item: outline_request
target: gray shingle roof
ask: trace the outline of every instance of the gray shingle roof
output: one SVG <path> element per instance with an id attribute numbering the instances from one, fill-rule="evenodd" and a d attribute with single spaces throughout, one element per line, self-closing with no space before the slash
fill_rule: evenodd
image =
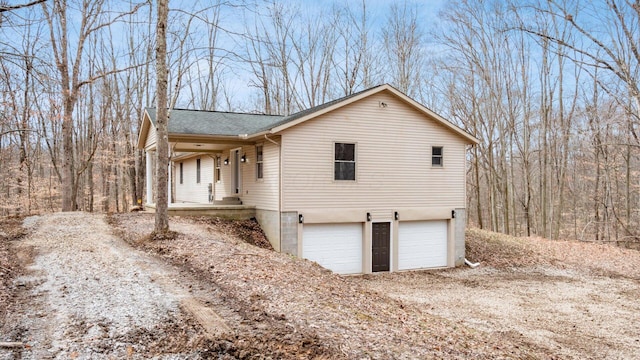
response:
<path id="1" fill-rule="evenodd" d="M 170 119 L 168 123 L 168 133 L 191 134 L 197 135 L 202 134 L 210 135 L 235 136 L 241 134 L 253 134 L 272 127 L 283 119 L 283 116 L 273 115 L 237 113 L 176 109 L 170 110 Z M 155 127 L 156 108 L 147 108 L 146 111 Z"/>
<path id="2" fill-rule="evenodd" d="M 282 120 L 263 130 L 267 130 L 287 123 L 319 111 L 332 106 L 336 104 L 344 101 L 348 99 L 369 91 L 384 85 L 378 85 L 343 97 L 328 102 L 293 114 L 282 118 Z"/>
<path id="3" fill-rule="evenodd" d="M 303 117 L 331 106 L 367 91 L 374 89 L 374 87 L 295 113 L 287 116 L 209 111 L 177 109 L 172 109 L 170 113 L 170 119 L 168 125 L 168 129 L 169 133 L 204 135 L 236 136 L 242 134 L 254 134 L 271 129 Z M 147 108 L 146 110 L 150 117 L 152 123 L 155 127 L 155 119 L 156 113 L 155 108 Z"/>

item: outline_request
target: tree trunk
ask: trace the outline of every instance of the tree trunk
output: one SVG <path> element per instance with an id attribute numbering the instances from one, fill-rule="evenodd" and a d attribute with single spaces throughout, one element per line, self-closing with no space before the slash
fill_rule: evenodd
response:
<path id="1" fill-rule="evenodd" d="M 62 211 L 75 211 L 74 197 L 73 195 L 74 189 L 74 174 L 73 123 L 72 112 L 73 114 L 73 101 L 69 100 L 65 100 L 64 109 L 64 113 L 62 125 L 63 147 L 62 176 Z M 68 88 L 62 91 L 68 93 Z"/>
<path id="2" fill-rule="evenodd" d="M 156 112 L 157 136 L 157 149 L 156 154 L 157 158 L 156 173 L 156 199 L 155 232 L 165 232 L 169 230 L 168 215 L 168 177 L 169 155 L 167 126 L 168 120 L 167 98 L 168 76 L 167 71 L 166 35 L 168 8 L 168 0 L 158 0 L 157 35 L 156 40 L 157 46 L 156 50 L 157 92 L 157 108 Z"/>

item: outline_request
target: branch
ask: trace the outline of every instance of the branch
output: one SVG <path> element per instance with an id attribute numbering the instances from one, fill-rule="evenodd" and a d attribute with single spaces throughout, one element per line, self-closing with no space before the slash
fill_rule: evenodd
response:
<path id="1" fill-rule="evenodd" d="M 0 132 L 0 137 L 11 133 L 18 132 L 25 132 L 32 131 L 37 132 L 36 130 L 30 129 L 12 129 L 14 130 L 9 130 L 2 132 Z"/>
<path id="2" fill-rule="evenodd" d="M 146 1 L 136 4 L 130 11 L 121 13 L 113 18 L 108 22 L 102 23 L 92 27 L 88 28 L 84 33 L 85 37 L 105 27 L 110 26 L 124 17 L 135 13 L 142 7 L 146 5 L 152 5 L 151 0 L 146 0 Z"/>
<path id="3" fill-rule="evenodd" d="M 0 13 L 7 12 L 5 11 L 10 11 L 19 9 L 32 6 L 41 3 L 45 2 L 47 0 L 35 0 L 29 3 L 14 5 L 0 5 Z"/>
<path id="4" fill-rule="evenodd" d="M 101 73 L 97 75 L 91 77 L 78 83 L 75 88 L 78 89 L 85 85 L 92 83 L 97 80 L 105 77 L 129 70 L 144 66 L 153 61 L 148 61 L 148 62 L 141 64 L 132 65 L 125 68 L 119 69 L 109 70 L 111 71 Z"/>

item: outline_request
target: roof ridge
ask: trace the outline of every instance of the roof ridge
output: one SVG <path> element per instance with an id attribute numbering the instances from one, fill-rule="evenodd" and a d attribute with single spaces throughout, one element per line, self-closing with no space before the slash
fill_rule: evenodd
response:
<path id="1" fill-rule="evenodd" d="M 246 115 L 269 116 L 280 117 L 284 117 L 284 115 L 276 114 L 255 113 L 247 112 L 237 112 L 229 111 L 207 110 L 193 109 L 179 108 L 173 108 L 170 110 L 188 111 L 206 113 L 212 113 L 231 114 Z M 154 110 L 157 108 L 155 107 L 148 107 L 144 108 L 147 110 L 151 109 Z"/>

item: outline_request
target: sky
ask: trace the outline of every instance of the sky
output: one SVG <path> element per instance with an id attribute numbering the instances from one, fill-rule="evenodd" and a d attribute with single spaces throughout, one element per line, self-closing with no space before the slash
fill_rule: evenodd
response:
<path id="1" fill-rule="evenodd" d="M 448 3 L 443 0 L 408 0 L 404 1 L 382 0 L 365 0 L 367 11 L 369 15 L 367 20 L 371 37 L 380 38 L 381 29 L 387 20 L 390 6 L 394 3 L 399 5 L 406 4 L 410 7 L 415 7 L 418 13 L 423 32 L 430 28 L 438 21 L 438 12 Z M 250 10 L 256 11 L 256 6 L 243 8 L 235 6 L 224 6 L 220 21 L 223 28 L 231 31 L 234 35 L 221 34 L 216 47 L 229 50 L 233 53 L 240 53 L 245 49 L 239 43 L 246 26 L 255 22 L 256 14 Z M 227 66 L 225 87 L 231 96 L 234 104 L 239 104 L 237 110 L 251 111 L 255 90 L 250 87 L 251 76 L 245 64 L 237 58 L 232 57 L 226 60 Z M 333 7 L 349 6 L 358 12 L 362 5 L 362 0 L 349 1 L 345 0 L 278 0 L 288 6 L 297 6 L 300 14 L 299 20 L 303 22 L 321 16 L 329 16 Z M 192 13 L 215 4 L 216 0 L 170 0 L 170 17 L 176 19 L 184 15 L 181 11 Z M 127 36 L 125 32 L 130 25 L 122 23 L 111 27 L 116 45 L 122 46 L 118 53 L 124 67 L 128 66 L 129 56 L 126 44 Z M 68 11 L 70 32 L 69 39 L 71 44 L 76 43 L 79 18 L 77 0 L 68 0 L 70 10 Z M 149 7 L 141 11 L 137 19 L 139 27 L 153 30 L 155 24 L 148 24 L 155 20 L 155 8 L 149 17 Z M 106 7 L 116 10 L 128 9 L 131 5 L 144 0 L 107 0 Z M 191 32 L 193 41 L 201 41 L 195 45 L 202 47 L 202 32 L 198 32 L 198 25 L 193 22 Z M 244 3 L 258 4 L 262 13 L 266 11 L 270 0 L 245 0 Z M 10 34 L 8 27 L 4 27 L 0 35 L 12 39 L 19 39 L 21 28 L 15 28 L 16 34 Z M 177 32 L 184 30 L 186 16 L 171 25 Z M 43 22 L 40 37 L 46 40 L 49 34 Z M 43 57 L 52 56 L 46 44 L 43 50 Z M 34 7 L 35 13 L 41 12 L 40 5 Z M 227 55 L 224 50 L 220 50 L 217 55 L 222 56 Z M 228 2 L 233 5 L 244 1 Z M 20 3 L 20 0 L 14 0 L 9 3 Z M 428 36 L 425 40 L 427 47 L 429 41 Z M 70 53 L 73 57 L 75 53 L 72 48 Z M 179 101 L 177 105 L 187 106 Z M 154 41 L 153 37 L 147 41 Z"/>
<path id="2" fill-rule="evenodd" d="M 365 0 L 368 16 L 367 20 L 371 36 L 376 37 L 381 36 L 381 28 L 387 20 L 390 6 L 394 4 L 401 5 L 405 3 L 410 7 L 415 7 L 418 12 L 422 30 L 425 31 L 437 23 L 439 11 L 448 3 L 444 0 L 409 0 L 405 1 L 383 0 Z M 341 7 L 348 6 L 355 10 L 360 10 L 363 1 L 331 0 L 281 0 L 277 2 L 296 8 L 300 14 L 300 19 L 313 18 L 317 16 L 329 16 L 333 7 Z M 229 6 L 222 11 L 221 24 L 224 28 L 238 34 L 244 33 L 246 25 L 254 23 L 256 16 L 252 11 L 258 11 L 264 13 L 270 1 L 255 1 L 262 6 L 259 10 L 254 7 L 248 7 L 249 11 Z M 251 98 L 254 89 L 248 86 L 250 82 L 250 74 L 242 69 L 232 69 L 235 73 L 226 84 L 228 89 L 232 94 L 237 104 Z M 201 7 L 209 2 L 177 1 L 170 1 L 170 8 L 175 9 L 188 9 L 196 7 Z M 238 51 L 243 50 L 236 48 L 234 36 L 221 35 L 220 46 Z M 429 39 L 425 37 L 425 44 L 428 45 Z M 244 67 L 243 63 L 235 66 Z"/>

